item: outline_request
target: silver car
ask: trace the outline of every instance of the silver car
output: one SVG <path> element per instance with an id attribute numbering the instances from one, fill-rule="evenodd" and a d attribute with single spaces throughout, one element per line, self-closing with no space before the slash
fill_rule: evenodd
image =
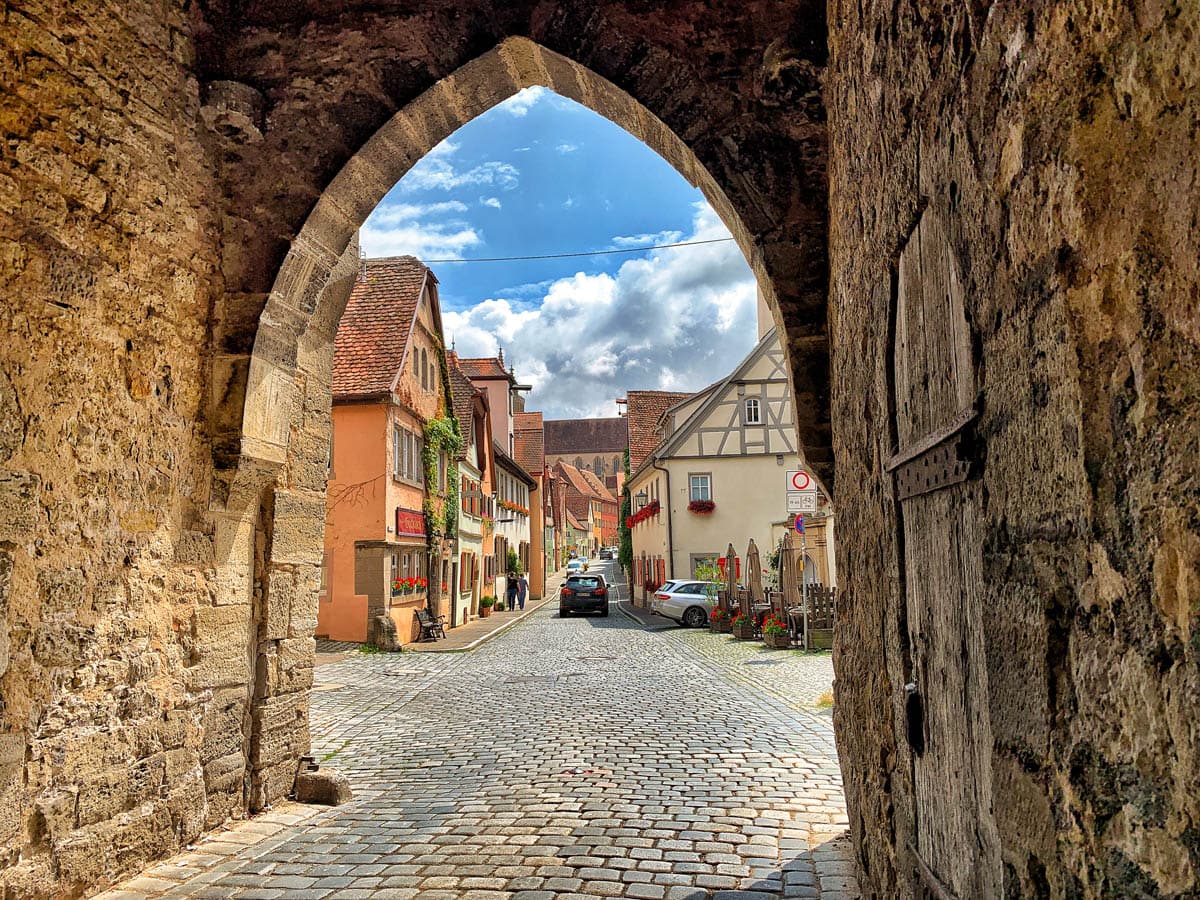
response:
<path id="1" fill-rule="evenodd" d="M 707 623 L 709 614 L 716 604 L 717 591 L 720 583 L 701 581 L 680 580 L 672 582 L 667 582 L 654 594 L 650 608 L 652 612 L 676 621 L 686 627 L 702 627 Z"/>

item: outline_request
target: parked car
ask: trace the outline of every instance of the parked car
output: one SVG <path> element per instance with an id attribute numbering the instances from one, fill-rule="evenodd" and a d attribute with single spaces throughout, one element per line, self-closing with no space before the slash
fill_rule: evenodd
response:
<path id="1" fill-rule="evenodd" d="M 571 614 L 579 612 L 596 612 L 605 617 L 609 614 L 608 586 L 602 574 L 582 574 L 569 575 L 561 589 L 560 596 L 560 618 L 564 618 Z"/>
<path id="2" fill-rule="evenodd" d="M 610 560 L 614 558 L 614 554 L 611 548 L 606 547 L 599 550 L 599 559 L 604 560 Z"/>
<path id="3" fill-rule="evenodd" d="M 650 608 L 652 612 L 673 620 L 687 627 L 702 627 L 707 623 L 709 615 L 716 603 L 716 594 L 719 584 L 715 582 L 681 580 L 673 582 L 667 582 L 656 591 L 652 599 Z"/>

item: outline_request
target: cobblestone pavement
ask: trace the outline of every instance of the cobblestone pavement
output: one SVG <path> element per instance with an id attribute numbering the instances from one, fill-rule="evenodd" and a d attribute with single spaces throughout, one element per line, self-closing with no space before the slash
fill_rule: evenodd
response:
<path id="1" fill-rule="evenodd" d="M 287 814 L 263 834 L 245 834 L 259 819 L 213 838 L 193 853 L 157 867 L 108 897 L 395 898 L 422 900 L 534 900 L 608 897 L 753 899 L 773 897 L 856 897 L 844 835 L 846 820 L 830 722 L 799 702 L 829 689 L 828 659 L 801 656 L 794 673 L 813 681 L 789 700 L 754 683 L 749 648 L 721 646 L 722 636 L 643 628 L 624 617 L 559 619 L 552 605 L 468 654 L 354 655 L 318 669 L 313 704 L 314 755 L 349 776 L 356 792 L 353 803 L 300 818 Z"/>

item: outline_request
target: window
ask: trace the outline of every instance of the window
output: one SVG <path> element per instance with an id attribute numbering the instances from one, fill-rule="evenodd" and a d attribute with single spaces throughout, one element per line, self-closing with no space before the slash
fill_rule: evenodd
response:
<path id="1" fill-rule="evenodd" d="M 422 437 L 398 425 L 394 425 L 392 442 L 393 470 L 393 478 L 413 481 L 419 484 L 423 482 L 424 478 L 422 455 L 424 442 Z"/>
<path id="2" fill-rule="evenodd" d="M 694 474 L 689 476 L 690 501 L 707 501 L 712 499 L 711 482 L 711 475 L 707 474 Z"/>
<path id="3" fill-rule="evenodd" d="M 751 425 L 761 424 L 760 407 L 760 401 L 756 398 L 749 398 L 744 401 L 744 424 Z"/>
<path id="4" fill-rule="evenodd" d="M 331 600 L 329 593 L 330 577 L 330 570 L 332 559 L 330 553 L 327 551 L 322 554 L 322 561 L 320 571 L 320 586 L 318 595 L 321 602 L 327 602 Z"/>

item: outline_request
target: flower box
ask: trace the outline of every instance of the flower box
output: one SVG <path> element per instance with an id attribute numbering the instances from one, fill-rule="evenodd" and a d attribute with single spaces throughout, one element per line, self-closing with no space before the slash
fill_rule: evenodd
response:
<path id="1" fill-rule="evenodd" d="M 705 515 L 712 514 L 715 509 L 715 505 L 714 501 L 708 500 L 694 500 L 689 502 L 687 509 L 694 514 Z"/>
<path id="2" fill-rule="evenodd" d="M 790 634 L 784 633 L 782 634 L 764 634 L 763 639 L 765 646 L 771 649 L 789 649 L 791 642 Z"/>
<path id="3" fill-rule="evenodd" d="M 755 633 L 756 629 L 753 621 L 744 621 L 742 622 L 736 622 L 732 624 L 731 629 L 733 637 L 738 640 L 753 640 L 757 637 Z"/>
<path id="4" fill-rule="evenodd" d="M 710 629 L 712 633 L 731 633 L 732 627 L 730 620 L 727 618 L 710 619 Z"/>

